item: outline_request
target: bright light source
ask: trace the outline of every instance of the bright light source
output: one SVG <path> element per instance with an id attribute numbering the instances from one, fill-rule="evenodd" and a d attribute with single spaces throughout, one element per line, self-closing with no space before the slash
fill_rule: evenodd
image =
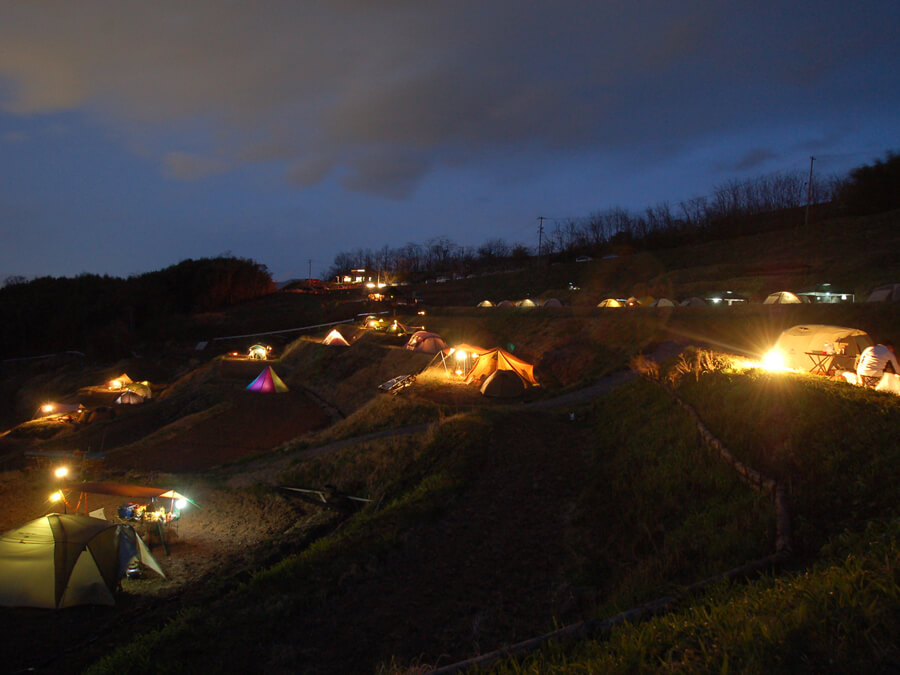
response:
<path id="1" fill-rule="evenodd" d="M 419 312 L 418 310 L 418 315 L 423 316 L 427 315 L 426 314 L 425 310 L 420 310 Z"/>
<path id="2" fill-rule="evenodd" d="M 461 369 L 457 369 L 455 372 L 455 373 L 457 376 L 461 376 L 463 375 L 463 371 Z"/>
<path id="3" fill-rule="evenodd" d="M 55 477 L 60 479 L 65 478 L 68 474 L 68 467 L 62 466 L 56 469 L 54 473 Z"/>
<path id="4" fill-rule="evenodd" d="M 59 501 L 62 500 L 63 496 L 61 491 L 56 491 L 50 495 L 49 500 L 54 503 Z"/>
<path id="5" fill-rule="evenodd" d="M 455 358 L 458 360 L 464 360 L 468 357 L 467 356 L 466 352 L 462 351 L 457 351 L 455 354 Z"/>
<path id="6" fill-rule="evenodd" d="M 49 404 L 44 404 L 41 408 L 42 412 L 46 414 L 52 413 L 54 409 L 54 408 L 53 404 L 47 403 Z"/>
<path id="7" fill-rule="evenodd" d="M 185 499 L 179 499 L 175 501 L 175 507 L 180 510 L 184 509 L 186 507 L 187 503 Z"/>
<path id="8" fill-rule="evenodd" d="M 368 288 L 375 288 L 376 286 L 377 285 L 373 282 L 368 282 L 364 285 Z"/>
<path id="9" fill-rule="evenodd" d="M 772 349 L 764 355 L 762 362 L 765 369 L 771 371 L 782 371 L 787 370 L 783 353 L 776 349 Z"/>

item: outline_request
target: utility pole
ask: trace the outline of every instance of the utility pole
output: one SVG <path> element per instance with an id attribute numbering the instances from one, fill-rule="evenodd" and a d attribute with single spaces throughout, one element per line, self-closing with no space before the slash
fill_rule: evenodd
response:
<path id="1" fill-rule="evenodd" d="M 813 163 L 815 160 L 815 156 L 810 156 L 810 167 L 808 185 L 808 191 L 806 207 L 805 211 L 804 230 L 808 229 L 809 219 L 809 213 L 812 196 L 813 182 L 812 184 L 813 176 Z"/>
<path id="2" fill-rule="evenodd" d="M 311 259 L 308 259 L 308 281 L 312 280 L 311 279 Z"/>
<path id="3" fill-rule="evenodd" d="M 546 218 L 542 216 L 538 217 L 539 223 L 539 238 L 538 259 L 540 260 L 542 253 L 542 242 L 543 222 Z"/>

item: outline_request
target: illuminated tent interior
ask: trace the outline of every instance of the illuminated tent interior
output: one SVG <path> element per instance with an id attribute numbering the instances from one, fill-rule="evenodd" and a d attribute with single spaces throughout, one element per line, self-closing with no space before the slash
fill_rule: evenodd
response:
<path id="1" fill-rule="evenodd" d="M 449 347 L 439 334 L 426 331 L 416 331 L 410 338 L 404 348 L 409 350 L 431 354 L 436 354 Z"/>
<path id="2" fill-rule="evenodd" d="M 495 306 L 488 300 L 484 300 L 479 303 L 478 303 L 477 307 L 491 307 Z"/>
<path id="3" fill-rule="evenodd" d="M 787 291 L 780 291 L 768 295 L 762 304 L 799 304 L 810 301 L 806 298 L 802 298 L 791 292 Z"/>
<path id="4" fill-rule="evenodd" d="M 284 393 L 289 391 L 288 387 L 274 371 L 271 366 L 267 366 L 246 388 L 247 390 L 262 393 Z"/>
<path id="5" fill-rule="evenodd" d="M 499 348 L 494 348 L 479 355 L 465 379 L 466 384 L 475 382 L 482 384 L 495 372 L 499 370 L 504 370 L 514 372 L 522 382 L 523 387 L 539 385 L 533 374 L 533 365 L 526 362 Z"/>
<path id="6" fill-rule="evenodd" d="M 123 388 L 127 385 L 133 383 L 133 380 L 125 373 L 121 373 L 118 377 L 114 378 L 107 382 L 107 387 L 111 390 L 118 390 Z"/>
<path id="7" fill-rule="evenodd" d="M 258 359 L 263 360 L 267 359 L 268 355 L 269 349 L 266 345 L 260 344 L 254 344 L 249 348 L 248 353 L 248 357 L 254 359 Z"/>
<path id="8" fill-rule="evenodd" d="M 115 605 L 115 588 L 135 558 L 164 578 L 163 571 L 146 546 L 130 525 L 120 524 L 79 514 L 54 514 L 42 516 L 0 536 L 0 605 L 14 607 L 60 608 L 82 605 Z"/>
<path id="9" fill-rule="evenodd" d="M 149 381 L 144 381 L 140 382 L 132 382 L 123 388 L 140 396 L 145 399 L 152 398 L 152 392 Z"/>
<path id="10" fill-rule="evenodd" d="M 597 304 L 597 307 L 606 308 L 619 308 L 624 306 L 624 304 L 618 300 L 614 298 L 607 298 Z"/>
<path id="11" fill-rule="evenodd" d="M 350 346 L 349 343 L 337 329 L 333 329 L 327 334 L 322 343 L 325 345 L 334 346 L 342 346 L 346 347 Z"/>
<path id="12" fill-rule="evenodd" d="M 530 299 L 526 299 L 528 298 L 515 302 L 517 307 L 526 308 L 532 308 L 536 306 L 534 302 Z"/>
<path id="13" fill-rule="evenodd" d="M 844 355 L 854 357 L 860 354 L 865 348 L 874 344 L 872 338 L 864 331 L 854 328 L 829 325 L 796 325 L 782 332 L 772 349 L 780 354 L 786 368 L 808 372 L 813 364 L 808 353 L 825 353 L 829 344 L 837 352 L 843 350 Z"/>

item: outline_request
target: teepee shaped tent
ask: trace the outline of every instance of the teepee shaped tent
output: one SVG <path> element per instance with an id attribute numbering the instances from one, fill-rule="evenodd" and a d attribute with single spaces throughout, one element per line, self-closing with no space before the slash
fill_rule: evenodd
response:
<path id="1" fill-rule="evenodd" d="M 332 329 L 323 340 L 323 345 L 336 346 L 349 346 L 349 343 L 337 329 Z"/>
<path id="2" fill-rule="evenodd" d="M 131 526 L 76 514 L 59 514 L 53 513 L 29 522 L 19 528 L 0 535 L 0 605 L 14 607 L 60 608 L 86 604 L 115 605 L 114 591 L 119 581 L 125 574 L 130 562 L 136 558 L 159 574 L 165 576 L 157 562 Z"/>
<path id="3" fill-rule="evenodd" d="M 246 388 L 248 390 L 263 393 L 283 393 L 290 390 L 270 366 L 268 366 Z"/>

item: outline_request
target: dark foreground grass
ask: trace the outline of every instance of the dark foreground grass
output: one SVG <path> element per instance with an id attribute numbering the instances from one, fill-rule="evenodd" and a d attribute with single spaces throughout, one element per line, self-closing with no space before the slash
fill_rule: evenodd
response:
<path id="1" fill-rule="evenodd" d="M 694 406 L 711 431 L 741 459 L 789 487 L 794 518 L 795 552 L 817 552 L 827 537 L 867 519 L 898 515 L 897 485 L 900 480 L 900 443 L 897 432 L 900 415 L 900 398 L 809 375 L 784 374 L 754 370 L 743 372 L 708 372 L 697 377 L 685 375 L 676 391 Z"/>
<path id="2" fill-rule="evenodd" d="M 823 559 L 804 573 L 777 578 L 767 577 L 745 586 L 722 584 L 701 600 L 665 616 L 637 625 L 627 625 L 614 631 L 606 641 L 588 640 L 569 650 L 557 644 L 518 663 L 507 662 L 498 666 L 493 673 L 634 673 L 679 672 L 704 673 L 827 673 L 896 672 L 900 665 L 900 520 L 872 521 L 862 532 L 842 534 L 823 550 Z"/>
<path id="3" fill-rule="evenodd" d="M 596 589 L 597 613 L 603 617 L 665 594 L 681 584 L 689 584 L 774 552 L 774 513 L 770 497 L 756 493 L 742 483 L 726 465 L 699 446 L 695 423 L 657 386 L 642 380 L 621 388 L 588 411 L 585 419 L 590 457 L 590 473 L 579 499 L 572 535 L 574 583 Z"/>
<path id="4" fill-rule="evenodd" d="M 332 534 L 317 541 L 300 554 L 290 556 L 266 570 L 259 573 L 237 591 L 205 607 L 186 610 L 161 629 L 141 635 L 87 670 L 92 673 L 151 673 L 248 672 L 302 670 L 303 657 L 290 645 L 279 642 L 285 626 L 314 612 L 330 596 L 341 593 L 348 580 L 375 565 L 398 546 L 404 532 L 415 526 L 421 527 L 439 516 L 453 493 L 459 490 L 477 464 L 478 448 L 483 446 L 490 427 L 475 417 L 452 420 L 433 433 L 425 451 L 406 453 L 395 463 L 397 494 L 379 510 L 365 509 Z M 331 617 L 320 618 L 327 623 Z"/>

